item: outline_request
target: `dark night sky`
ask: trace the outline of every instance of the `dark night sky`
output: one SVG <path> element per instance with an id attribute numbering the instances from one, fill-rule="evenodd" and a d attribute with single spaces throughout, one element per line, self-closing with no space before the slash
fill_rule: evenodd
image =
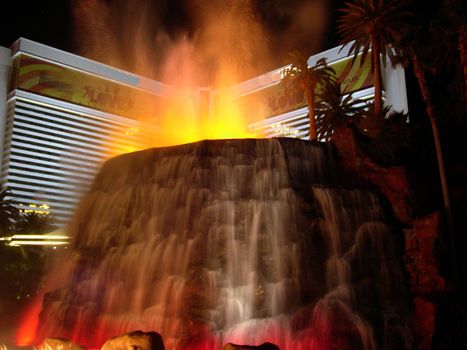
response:
<path id="1" fill-rule="evenodd" d="M 148 38 L 148 46 L 150 46 L 151 36 L 158 32 L 165 32 L 173 41 L 183 35 L 194 36 L 203 25 L 199 19 L 199 12 L 210 6 L 225 6 L 226 0 L 52 0 L 42 0 L 40 1 L 14 1 L 10 3 L 11 9 L 0 13 L 0 46 L 9 47 L 18 37 L 24 37 L 53 47 L 84 56 L 88 56 L 83 48 L 86 44 L 86 38 L 82 36 L 79 41 L 79 25 L 85 21 L 77 15 L 76 9 L 79 5 L 95 2 L 103 3 L 111 10 L 112 20 L 110 28 L 111 34 L 117 36 L 126 34 L 127 43 L 123 39 L 120 49 L 124 56 L 128 51 L 128 33 L 130 33 L 129 41 L 133 40 L 132 31 L 136 28 L 126 25 L 119 25 L 132 16 L 128 11 L 143 5 L 149 31 L 144 33 Z M 345 1 L 341 0 L 250 0 L 253 5 L 255 18 L 261 21 L 268 37 L 272 60 L 264 70 L 255 73 L 259 74 L 287 63 L 286 58 L 289 51 L 296 48 L 304 49 L 311 54 L 339 45 L 339 39 L 336 33 L 336 23 L 339 13 L 337 9 L 342 7 Z M 432 1 L 428 7 L 423 0 L 414 0 L 417 16 L 429 18 L 436 10 L 436 4 L 439 0 Z M 319 19 L 315 7 L 307 12 L 306 6 L 311 4 L 323 9 Z M 131 71 L 131 64 L 124 63 L 119 67 Z M 322 33 L 316 33 L 316 24 L 319 20 Z M 417 89 L 416 84 L 408 82 L 410 87 Z M 98 57 L 89 57 L 109 64 Z M 156 54 L 160 46 L 153 49 Z M 100 21 L 100 13 L 95 17 Z"/>
<path id="2" fill-rule="evenodd" d="M 9 47 L 14 41 L 20 37 L 24 37 L 36 41 L 61 49 L 68 50 L 72 48 L 69 38 L 72 31 L 70 17 L 70 0 L 56 1 L 46 0 L 44 1 L 17 1 L 11 2 L 9 11 L 2 11 L 1 16 L 0 46 Z"/>
<path id="3" fill-rule="evenodd" d="M 286 53 L 292 49 L 299 48 L 310 48 L 311 53 L 338 45 L 337 39 L 334 33 L 336 11 L 334 9 L 341 1 L 333 0 L 252 0 L 255 17 L 261 21 L 269 37 L 270 47 L 276 56 L 277 64 L 282 64 Z M 18 37 L 24 37 L 66 51 L 84 55 L 80 48 L 81 44 L 76 40 L 77 28 L 76 24 L 77 16 L 73 12 L 79 2 L 81 4 L 95 0 L 44 0 L 40 1 L 17 1 L 11 2 L 9 11 L 2 11 L 0 38 L 0 46 L 9 47 Z M 130 2 L 126 0 L 101 0 L 116 11 L 115 22 L 121 21 L 127 10 L 118 11 L 129 4 L 149 3 L 148 18 L 152 17 L 157 25 L 153 25 L 152 31 L 163 31 L 169 35 L 174 40 L 181 35 L 193 35 L 198 30 L 200 25 L 196 13 L 198 8 L 204 8 L 208 4 L 212 6 L 213 1 L 201 0 L 134 0 Z M 306 4 L 317 4 L 327 11 L 321 17 L 323 33 L 317 34 L 315 29 L 311 25 L 307 28 L 302 24 L 294 23 Z M 321 40 L 320 44 L 315 43 L 318 35 Z M 312 24 L 316 19 L 311 18 L 307 21 Z M 289 35 L 288 30 L 294 30 L 293 35 Z M 226 2 L 222 0 L 217 0 L 221 4 Z M 115 30 L 121 31 L 121 28 Z"/>
<path id="4" fill-rule="evenodd" d="M 196 17 L 197 9 L 202 8 L 207 4 L 228 2 L 224 0 L 71 0 L 43 0 L 39 1 L 13 1 L 9 3 L 10 10 L 0 12 L 0 46 L 9 47 L 18 37 L 23 37 L 67 51 L 80 54 L 80 45 L 76 39 L 76 22 L 81 21 L 72 13 L 79 3 L 101 2 L 116 10 L 123 9 L 115 18 L 116 22 L 125 17 L 125 9 L 122 3 L 136 7 L 140 4 L 150 4 L 146 16 L 159 23 L 151 29 L 155 31 L 162 30 L 166 32 L 173 38 L 186 33 L 192 36 L 199 28 L 200 24 Z M 339 44 L 339 39 L 335 32 L 338 13 L 337 9 L 343 7 L 345 1 L 341 0 L 251 0 L 255 11 L 255 17 L 262 22 L 265 29 L 268 33 L 272 50 L 282 56 L 291 49 L 298 48 L 310 48 L 311 54 L 317 51 L 316 36 L 311 25 L 307 29 L 303 23 L 297 26 L 292 34 L 288 32 L 307 4 L 319 4 L 326 9 L 326 13 L 322 14 L 324 24 L 323 33 L 319 34 L 321 41 L 318 45 L 320 51 Z M 418 15 L 428 14 L 435 9 L 439 0 L 430 1 L 430 6 L 426 6 L 426 2 L 422 0 L 413 0 Z M 317 22 L 312 14 L 305 14 L 309 23 Z"/>

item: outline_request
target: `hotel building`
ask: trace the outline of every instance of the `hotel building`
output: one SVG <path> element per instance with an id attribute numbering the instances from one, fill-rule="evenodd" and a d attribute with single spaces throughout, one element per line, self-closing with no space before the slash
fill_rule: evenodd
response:
<path id="1" fill-rule="evenodd" d="M 229 92 L 236 103 L 248 105 L 248 110 L 261 110 L 259 121 L 249 124 L 250 129 L 259 131 L 267 137 L 277 137 L 282 136 L 308 139 L 309 124 L 308 119 L 308 109 L 303 92 L 288 90 L 281 82 L 285 71 L 290 66 L 285 66 L 231 87 Z M 352 98 L 367 101 L 372 99 L 374 95 L 372 66 L 369 55 L 361 65 L 359 56 L 352 65 L 353 57 L 348 57 L 350 45 L 333 48 L 309 57 L 308 66 L 315 66 L 319 60 L 325 58 L 328 65 L 334 69 L 336 78 L 341 84 L 342 91 L 346 94 L 352 94 Z M 400 66 L 395 68 L 389 66 L 383 67 L 381 74 L 384 88 L 383 95 L 384 102 L 393 110 L 407 113 L 408 109 L 404 69 Z M 318 134 L 318 140 L 329 140 L 331 135 L 328 130 L 328 134 Z M 213 101 L 222 92 L 215 89 Z M 320 122 L 320 115 L 315 115 L 317 128 Z M 258 108 L 251 108 L 256 103 Z"/>
<path id="2" fill-rule="evenodd" d="M 21 38 L 9 48 L 0 47 L 0 151 L 2 155 L 1 183 L 10 189 L 19 209 L 26 211 L 50 212 L 60 223 L 65 223 L 73 212 L 83 192 L 87 190 L 101 163 L 111 156 L 144 148 L 162 131 L 158 129 L 158 117 L 165 106 L 176 101 L 178 95 L 175 87 L 139 76 L 69 53 Z M 280 83 L 285 67 L 283 67 L 223 90 L 200 88 L 192 94 L 199 110 L 207 108 L 210 114 L 215 115 L 218 97 L 227 92 L 233 103 L 246 106 L 257 114 L 248 119 L 253 121 L 247 127 L 268 137 L 283 136 L 307 139 L 308 130 L 308 111 L 303 94 L 290 93 Z M 369 99 L 373 95 L 372 78 L 369 62 L 353 66 L 344 47 L 331 49 L 309 58 L 308 65 L 313 65 L 321 58 L 325 57 L 348 93 L 352 93 L 355 98 Z M 386 68 L 382 75 L 385 88 L 385 101 L 396 110 L 407 111 L 407 102 L 403 69 Z M 324 141 L 331 135 L 319 135 Z"/>
<path id="3" fill-rule="evenodd" d="M 89 186 L 101 162 L 111 156 L 144 148 L 150 138 L 157 134 L 157 127 L 140 120 L 153 120 L 147 116 L 155 114 L 159 105 L 170 99 L 173 87 L 147 79 L 59 50 L 24 39 L 20 39 L 13 44 L 11 49 L 0 48 L 0 133 L 2 160 L 1 180 L 3 185 L 9 188 L 19 209 L 25 211 L 48 212 L 61 223 L 65 222 L 73 211 L 81 195 Z"/>

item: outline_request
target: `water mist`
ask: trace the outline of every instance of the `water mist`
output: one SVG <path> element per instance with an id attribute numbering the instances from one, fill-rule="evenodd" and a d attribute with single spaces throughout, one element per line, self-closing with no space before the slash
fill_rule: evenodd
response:
<path id="1" fill-rule="evenodd" d="M 46 295 L 39 329 L 42 337 L 49 335 L 65 337 L 93 347 L 99 346 L 108 338 L 131 330 L 156 331 L 163 335 L 167 349 L 217 349 L 227 342 L 250 344 L 275 343 L 283 350 L 310 349 L 400 349 L 409 348 L 404 288 L 399 284 L 403 279 L 400 256 L 394 242 L 395 232 L 389 224 L 377 196 L 361 189 L 340 189 L 333 151 L 330 145 L 290 139 L 247 139 L 206 141 L 179 146 L 152 149 L 114 158 L 106 163 L 82 202 L 70 227 L 74 240 L 71 253 L 59 266 L 67 271 L 65 280 L 50 286 Z"/>

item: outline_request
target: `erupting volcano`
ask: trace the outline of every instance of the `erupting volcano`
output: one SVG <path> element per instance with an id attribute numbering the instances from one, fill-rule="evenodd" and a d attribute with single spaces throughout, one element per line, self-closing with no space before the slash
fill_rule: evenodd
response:
<path id="1" fill-rule="evenodd" d="M 282 350 L 367 349 L 410 349 L 410 333 L 407 323 L 407 301 L 400 252 L 395 242 L 398 232 L 391 225 L 377 195 L 362 189 L 344 187 L 331 144 L 308 142 L 295 139 L 245 139 L 203 141 L 178 146 L 155 148 L 116 157 L 106 162 L 83 200 L 69 228 L 74 238 L 70 255 L 58 264 L 64 279 L 51 285 L 44 299 L 38 330 L 39 337 L 66 337 L 89 347 L 98 347 L 109 338 L 132 330 L 157 331 L 162 335 L 167 349 L 219 349 L 227 342 L 246 344 L 276 343 Z"/>

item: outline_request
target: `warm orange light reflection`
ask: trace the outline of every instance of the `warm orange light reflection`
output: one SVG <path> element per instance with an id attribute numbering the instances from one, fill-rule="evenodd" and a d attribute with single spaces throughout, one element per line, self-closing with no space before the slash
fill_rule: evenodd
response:
<path id="1" fill-rule="evenodd" d="M 43 294 L 41 293 L 35 297 L 21 319 L 20 324 L 16 333 L 15 340 L 15 344 L 18 346 L 30 346 L 35 344 L 36 340 L 36 332 L 39 321 L 39 314 L 41 310 L 42 306 Z"/>
<path id="2" fill-rule="evenodd" d="M 236 105 L 235 101 L 227 95 L 215 95 L 215 106 L 208 106 L 209 111 L 203 111 L 190 100 L 190 96 L 180 96 L 180 100 L 186 102 L 182 105 L 175 105 L 170 107 L 167 111 L 165 116 L 161 121 L 159 134 L 151 146 L 156 147 L 178 145 L 208 139 L 246 138 L 261 137 L 261 135 L 251 132 L 248 128 L 248 119 L 243 111 L 246 109 L 241 106 Z M 213 97 L 210 103 L 214 103 Z"/>
<path id="3" fill-rule="evenodd" d="M 239 91 L 232 91 L 238 83 L 245 81 L 266 70 L 272 57 L 262 23 L 256 20 L 254 7 L 251 1 L 233 1 L 221 7 L 215 2 L 206 2 L 196 14 L 200 29 L 194 37 L 181 36 L 173 40 L 165 36 L 158 36 L 156 42 L 146 41 L 153 28 L 128 15 L 128 23 L 119 23 L 119 29 L 122 25 L 126 31 L 116 31 L 113 26 L 114 6 L 102 1 L 82 1 L 73 8 L 82 35 L 82 49 L 86 56 L 157 81 L 157 94 L 140 93 L 137 89 L 129 96 L 139 115 L 131 116 L 143 124 L 126 127 L 115 146 L 107 152 L 109 157 L 145 148 L 169 146 L 209 139 L 242 138 L 263 137 L 248 130 L 248 125 L 262 117 L 261 106 L 238 106 Z M 121 2 L 119 8 L 124 13 L 135 10 L 128 2 Z M 154 136 L 145 139 L 150 126 L 154 127 Z M 142 145 L 128 148 L 120 146 L 129 143 Z M 127 34 L 120 37 L 113 35 L 121 32 Z M 103 33 L 113 33 L 110 37 Z"/>

